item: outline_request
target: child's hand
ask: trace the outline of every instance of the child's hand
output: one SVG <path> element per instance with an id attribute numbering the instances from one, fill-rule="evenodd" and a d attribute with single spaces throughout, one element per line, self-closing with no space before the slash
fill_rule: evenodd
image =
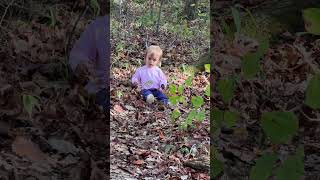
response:
<path id="1" fill-rule="evenodd" d="M 161 84 L 161 90 L 164 91 L 165 89 L 165 85 L 163 84 Z"/>

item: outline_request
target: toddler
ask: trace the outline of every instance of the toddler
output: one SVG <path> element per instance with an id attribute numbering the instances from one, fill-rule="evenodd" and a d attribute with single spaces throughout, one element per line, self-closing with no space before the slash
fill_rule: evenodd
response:
<path id="1" fill-rule="evenodd" d="M 76 41 L 70 53 L 69 62 L 71 70 L 73 75 L 82 81 L 87 82 L 85 88 L 89 94 L 95 94 L 96 103 L 101 106 L 102 106 L 105 112 L 110 109 L 109 98 L 109 85 L 108 78 L 109 80 L 110 50 L 110 38 L 109 27 L 110 21 L 109 16 L 105 15 L 97 18 L 88 25 L 86 27 L 85 31 L 81 35 L 78 41 Z M 92 79 L 88 79 L 91 75 Z"/>
<path id="2" fill-rule="evenodd" d="M 167 105 L 168 104 L 168 100 L 167 96 L 163 93 L 163 91 L 167 86 L 167 82 L 165 74 L 162 71 L 158 66 L 161 60 L 162 55 L 162 51 L 160 47 L 159 46 L 151 45 L 151 46 L 147 48 L 147 52 L 145 58 L 145 65 L 137 69 L 135 73 L 132 78 L 132 82 L 135 87 L 139 86 L 142 89 L 141 92 L 142 95 L 144 100 L 150 104 L 153 103 L 155 98 L 159 100 L 163 103 Z"/>

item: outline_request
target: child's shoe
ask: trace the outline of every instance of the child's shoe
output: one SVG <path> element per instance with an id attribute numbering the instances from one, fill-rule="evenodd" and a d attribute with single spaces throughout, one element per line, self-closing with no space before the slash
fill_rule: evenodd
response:
<path id="1" fill-rule="evenodd" d="M 153 103 L 155 99 L 153 95 L 154 94 L 149 94 L 146 99 L 146 102 L 150 104 L 152 104 Z"/>

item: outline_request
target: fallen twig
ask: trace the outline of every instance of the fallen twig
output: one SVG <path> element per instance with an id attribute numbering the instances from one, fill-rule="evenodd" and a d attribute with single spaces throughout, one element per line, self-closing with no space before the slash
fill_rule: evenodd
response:
<path id="1" fill-rule="evenodd" d="M 183 165 L 194 169 L 200 171 L 209 171 L 210 168 L 208 164 L 204 163 L 206 162 L 191 160 L 193 161 L 188 161 L 183 163 Z"/>
<path id="2" fill-rule="evenodd" d="M 6 15 L 9 8 L 13 3 L 15 0 L 12 0 L 8 6 L 6 8 L 3 14 L 0 22 L 0 27 L 2 23 L 5 16 Z"/>
<path id="3" fill-rule="evenodd" d="M 302 114 L 304 116 L 310 121 L 313 121 L 320 122 L 320 120 L 317 116 L 317 118 L 312 118 L 308 116 L 308 115 L 304 113 L 302 109 L 299 109 L 299 110 Z"/>

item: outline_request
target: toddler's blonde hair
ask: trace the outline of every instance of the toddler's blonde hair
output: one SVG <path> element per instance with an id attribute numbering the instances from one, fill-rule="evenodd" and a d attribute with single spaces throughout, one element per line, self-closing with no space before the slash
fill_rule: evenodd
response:
<path id="1" fill-rule="evenodd" d="M 146 59 L 148 55 L 154 53 L 158 54 L 160 56 L 158 66 L 161 66 L 161 60 L 163 52 L 161 48 L 159 47 L 161 46 L 152 45 L 147 48 Z"/>

